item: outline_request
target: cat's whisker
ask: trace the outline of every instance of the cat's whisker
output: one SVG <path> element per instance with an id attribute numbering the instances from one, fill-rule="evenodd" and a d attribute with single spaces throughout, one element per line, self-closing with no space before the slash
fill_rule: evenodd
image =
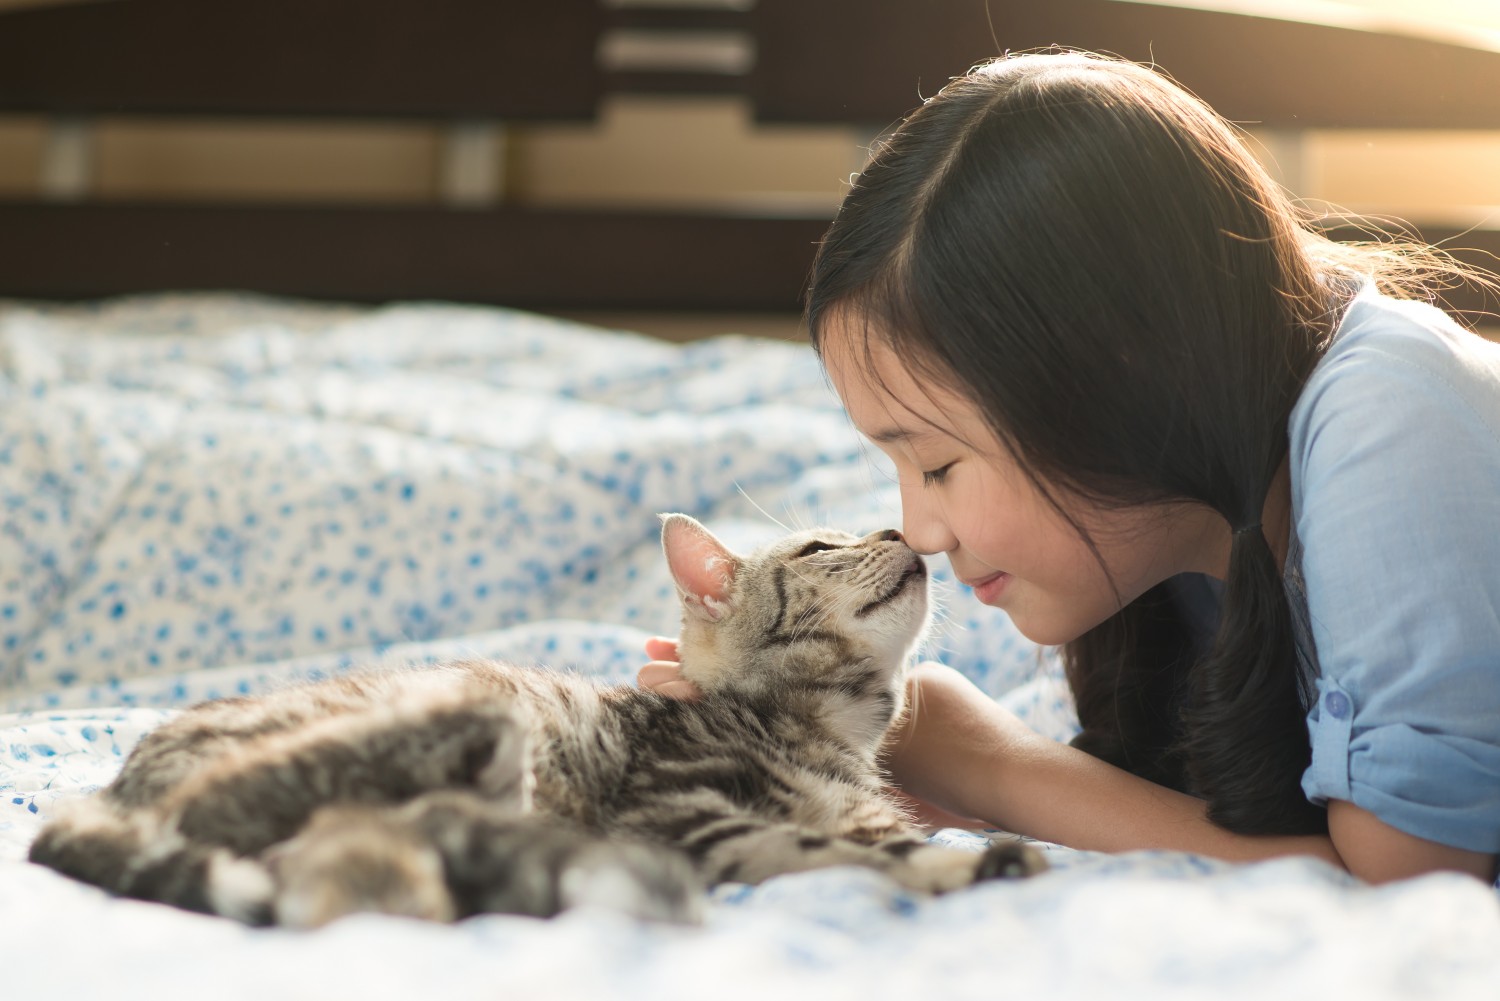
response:
<path id="1" fill-rule="evenodd" d="M 792 529 L 774 517 L 751 496 L 737 480 L 734 485 L 736 490 L 760 513 L 787 534 L 792 534 Z"/>
<path id="2" fill-rule="evenodd" d="M 853 608 L 861 596 L 856 593 L 846 593 L 841 589 L 834 592 L 821 594 L 799 617 L 789 635 L 793 641 L 801 639 L 815 627 L 825 617 L 837 617 Z"/>
<path id="3" fill-rule="evenodd" d="M 795 509 L 788 509 L 788 517 L 797 532 L 802 532 L 811 530 L 821 520 L 811 511 L 799 514 Z"/>
<path id="4" fill-rule="evenodd" d="M 951 604 L 957 595 L 950 590 L 934 587 L 929 591 L 930 623 L 928 631 L 922 641 L 921 648 L 935 655 L 941 653 L 951 652 L 953 648 L 945 641 L 952 639 L 954 634 L 965 631 L 966 627 L 957 617 L 952 614 Z"/>
<path id="5" fill-rule="evenodd" d="M 836 613 L 836 617 L 840 617 L 845 613 L 849 612 L 858 607 L 868 599 L 869 595 L 850 589 L 842 589 L 830 596 L 831 602 L 828 606 L 828 611 Z"/>

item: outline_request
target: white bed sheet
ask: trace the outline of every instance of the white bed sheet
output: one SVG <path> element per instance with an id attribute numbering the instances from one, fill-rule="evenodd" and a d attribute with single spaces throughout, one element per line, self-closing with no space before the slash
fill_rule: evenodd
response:
<path id="1" fill-rule="evenodd" d="M 991 884 L 934 901 L 914 898 L 867 871 L 833 870 L 718 890 L 702 930 L 635 925 L 607 913 L 578 912 L 550 922 L 491 915 L 448 928 L 365 916 L 310 934 L 258 930 L 105 895 L 23 862 L 26 845 L 53 803 L 107 783 L 138 736 L 182 705 L 378 662 L 406 663 L 474 653 L 549 664 L 617 682 L 632 678 L 646 634 L 674 631 L 677 611 L 659 551 L 655 511 L 688 510 L 743 547 L 776 535 L 776 520 L 866 531 L 899 523 L 895 490 L 877 456 L 860 447 L 805 346 L 726 337 L 681 347 L 504 310 L 415 303 L 370 311 L 237 296 L 155 296 L 80 307 L 0 304 L 0 978 L 6 996 L 217 997 L 762 997 L 780 992 L 823 997 L 1495 997 L 1500 989 L 1500 911 L 1493 891 L 1455 875 L 1372 890 L 1312 861 L 1232 866 L 1167 852 L 1108 857 L 1049 848 L 1057 871 L 1022 884 Z M 1000 614 L 980 607 L 936 565 L 942 619 L 927 652 L 957 666 L 1045 733 L 1063 740 L 1073 727 L 1054 657 L 1027 644 Z M 940 835 L 977 849 L 976 835 Z"/>

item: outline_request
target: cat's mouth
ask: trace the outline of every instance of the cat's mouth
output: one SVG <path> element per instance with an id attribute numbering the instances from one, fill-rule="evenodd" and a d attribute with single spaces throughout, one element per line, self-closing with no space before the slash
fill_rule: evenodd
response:
<path id="1" fill-rule="evenodd" d="M 854 614 L 856 618 L 862 618 L 888 603 L 902 593 L 914 582 L 925 582 L 927 575 L 927 569 L 921 557 L 914 554 L 911 563 L 905 568 L 892 586 L 883 594 L 858 609 Z"/>

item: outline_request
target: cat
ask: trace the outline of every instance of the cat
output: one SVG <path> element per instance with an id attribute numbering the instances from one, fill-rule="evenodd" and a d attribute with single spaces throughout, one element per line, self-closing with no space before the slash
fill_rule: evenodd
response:
<path id="1" fill-rule="evenodd" d="M 144 737 L 113 782 L 93 797 L 63 805 L 30 846 L 31 860 L 113 892 L 260 924 L 312 927 L 361 910 L 450 921 L 486 911 L 549 916 L 578 903 L 604 904 L 644 918 L 693 922 L 708 886 L 848 863 L 877 869 L 913 891 L 947 892 L 990 878 L 1026 876 L 1045 868 L 1040 851 L 1007 841 L 977 853 L 928 843 L 885 789 L 877 756 L 888 731 L 904 710 L 904 666 L 929 623 L 928 575 L 924 562 L 893 529 L 860 537 L 828 529 L 798 532 L 741 557 L 688 515 L 663 515 L 662 546 L 682 603 L 681 674 L 704 693 L 696 700 L 673 699 L 629 685 L 605 686 L 562 672 L 478 660 L 396 671 L 358 673 L 254 696 L 195 705 Z"/>

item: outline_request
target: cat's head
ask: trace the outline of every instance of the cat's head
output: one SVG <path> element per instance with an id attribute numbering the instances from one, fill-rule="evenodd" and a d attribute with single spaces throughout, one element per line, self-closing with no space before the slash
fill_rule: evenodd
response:
<path id="1" fill-rule="evenodd" d="M 924 562 L 893 529 L 860 537 L 832 529 L 800 531 L 745 555 L 735 554 L 695 519 L 681 514 L 663 515 L 663 546 L 684 610 L 679 646 L 682 676 L 707 693 L 732 689 L 750 694 L 771 695 L 811 684 L 874 695 L 874 689 L 893 690 L 903 682 L 906 659 L 928 625 L 928 575 Z"/>

